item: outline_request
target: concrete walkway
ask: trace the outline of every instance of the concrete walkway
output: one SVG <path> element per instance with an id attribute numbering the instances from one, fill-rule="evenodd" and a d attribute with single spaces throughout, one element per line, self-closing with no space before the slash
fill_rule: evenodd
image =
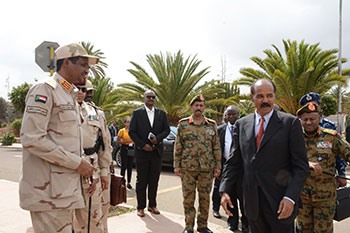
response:
<path id="1" fill-rule="evenodd" d="M 109 232 L 112 233 L 181 233 L 184 228 L 184 217 L 180 215 L 169 213 L 161 210 L 161 215 L 154 215 L 147 211 L 145 217 L 141 218 L 136 215 L 135 211 L 130 213 L 109 218 L 108 221 Z M 22 210 L 19 206 L 18 183 L 5 180 L 0 180 L 0 223 L 0 233 L 33 233 L 29 211 Z M 209 228 L 216 233 L 233 233 L 225 229 L 221 226 L 215 224 L 209 223 Z"/>

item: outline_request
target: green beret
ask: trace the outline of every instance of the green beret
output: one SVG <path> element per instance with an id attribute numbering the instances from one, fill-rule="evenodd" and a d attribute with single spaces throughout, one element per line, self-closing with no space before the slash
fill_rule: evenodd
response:
<path id="1" fill-rule="evenodd" d="M 195 102 L 205 102 L 204 98 L 202 94 L 198 94 L 200 95 L 196 95 L 190 102 L 191 107 L 194 103 Z"/>
<path id="2" fill-rule="evenodd" d="M 303 106 L 296 112 L 297 116 L 301 116 L 304 113 L 310 113 L 317 112 L 318 114 L 319 110 L 319 106 L 316 104 L 311 102 L 309 103 L 308 103 Z"/>

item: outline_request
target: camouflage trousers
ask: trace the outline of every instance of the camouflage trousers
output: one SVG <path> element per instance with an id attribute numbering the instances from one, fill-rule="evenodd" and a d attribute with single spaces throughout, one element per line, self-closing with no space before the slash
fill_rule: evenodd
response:
<path id="1" fill-rule="evenodd" d="M 95 233 L 103 233 L 102 210 L 101 196 L 102 194 L 101 185 L 101 181 L 99 180 L 96 185 L 96 189 L 94 193 L 91 198 L 91 204 L 90 227 L 90 232 Z M 89 199 L 87 190 L 90 185 L 89 184 L 86 179 L 83 179 L 82 186 L 83 186 L 85 202 L 86 203 L 85 208 L 75 209 L 74 228 L 74 233 L 85 233 L 89 230 L 87 228 L 88 226 L 88 217 L 89 203 Z"/>
<path id="2" fill-rule="evenodd" d="M 49 233 L 47 232 L 54 233 L 58 232 L 61 233 L 72 233 L 73 211 L 73 209 L 63 209 L 65 210 L 47 211 L 30 211 L 33 228 L 35 233 Z"/>
<path id="3" fill-rule="evenodd" d="M 108 233 L 108 218 L 110 206 L 110 182 L 109 180 L 109 185 L 108 189 L 107 189 L 102 192 L 102 220 L 104 228 L 104 233 Z M 108 175 L 109 177 L 111 176 L 109 175 Z"/>
<path id="4" fill-rule="evenodd" d="M 296 219 L 297 228 L 300 233 L 331 233 L 333 229 L 333 219 L 335 212 L 335 200 L 316 201 L 311 201 L 302 199 L 302 208 L 299 208 L 299 213 Z"/>
<path id="5" fill-rule="evenodd" d="M 199 199 L 199 204 L 197 220 L 198 229 L 199 228 L 207 227 L 208 214 L 209 210 L 210 196 L 210 192 L 212 187 L 213 179 L 213 171 L 194 171 L 182 170 L 181 180 L 182 180 L 183 203 L 185 216 L 185 230 L 193 230 L 196 213 L 196 208 L 195 210 L 194 205 L 196 194 L 196 188 L 197 188 Z"/>

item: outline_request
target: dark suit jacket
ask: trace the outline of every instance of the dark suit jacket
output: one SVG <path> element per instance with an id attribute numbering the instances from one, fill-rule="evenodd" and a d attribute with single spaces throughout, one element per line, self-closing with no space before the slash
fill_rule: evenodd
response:
<path id="1" fill-rule="evenodd" d="M 245 201 L 246 216 L 250 219 L 257 220 L 259 212 L 258 184 L 259 184 L 271 207 L 273 214 L 277 217 L 277 212 L 280 202 L 285 195 L 296 202 L 292 216 L 280 222 L 291 223 L 294 219 L 297 212 L 300 193 L 303 187 L 308 174 L 308 164 L 304 138 L 301 125 L 299 119 L 289 114 L 277 111 L 274 111 L 267 126 L 258 150 L 256 152 L 255 133 L 254 129 L 255 121 L 255 115 L 251 114 L 237 121 L 234 128 L 233 139 L 230 156 L 224 165 L 223 176 L 220 188 L 220 192 L 228 192 L 237 180 L 240 172 L 243 170 L 243 194 Z"/>
<path id="2" fill-rule="evenodd" d="M 151 127 L 145 107 L 141 107 L 141 108 L 134 110 L 131 119 L 129 127 L 129 135 L 135 143 L 135 156 L 142 154 L 147 151 L 141 149 L 147 144 L 152 145 L 148 138 L 149 133 L 151 132 L 156 136 L 158 143 L 155 148 L 161 156 L 163 149 L 162 142 L 164 138 L 168 136 L 170 132 L 170 130 L 166 114 L 163 110 L 155 107 L 153 127 Z"/>
<path id="3" fill-rule="evenodd" d="M 221 159 L 222 167 L 223 169 L 223 166 L 226 161 L 225 157 L 224 157 L 225 141 L 225 137 L 226 133 L 227 123 L 223 124 L 219 126 L 218 125 L 217 131 L 218 129 L 218 133 L 220 144 L 222 155 Z M 230 144 L 229 146 L 231 146 Z"/>

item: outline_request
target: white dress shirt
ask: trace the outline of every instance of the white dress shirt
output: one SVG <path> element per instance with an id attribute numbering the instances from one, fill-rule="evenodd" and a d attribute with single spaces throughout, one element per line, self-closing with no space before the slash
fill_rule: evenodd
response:
<path id="1" fill-rule="evenodd" d="M 232 141 L 232 136 L 233 132 L 231 132 L 232 130 L 231 126 L 234 126 L 229 122 L 228 121 L 226 128 L 225 136 L 224 153 L 223 155 L 226 160 L 228 159 L 230 153 L 230 149 Z"/>
<path id="2" fill-rule="evenodd" d="M 148 117 L 151 127 L 153 127 L 154 118 L 155 110 L 153 106 L 152 105 L 152 109 L 149 109 L 145 104 L 145 107 Z"/>

